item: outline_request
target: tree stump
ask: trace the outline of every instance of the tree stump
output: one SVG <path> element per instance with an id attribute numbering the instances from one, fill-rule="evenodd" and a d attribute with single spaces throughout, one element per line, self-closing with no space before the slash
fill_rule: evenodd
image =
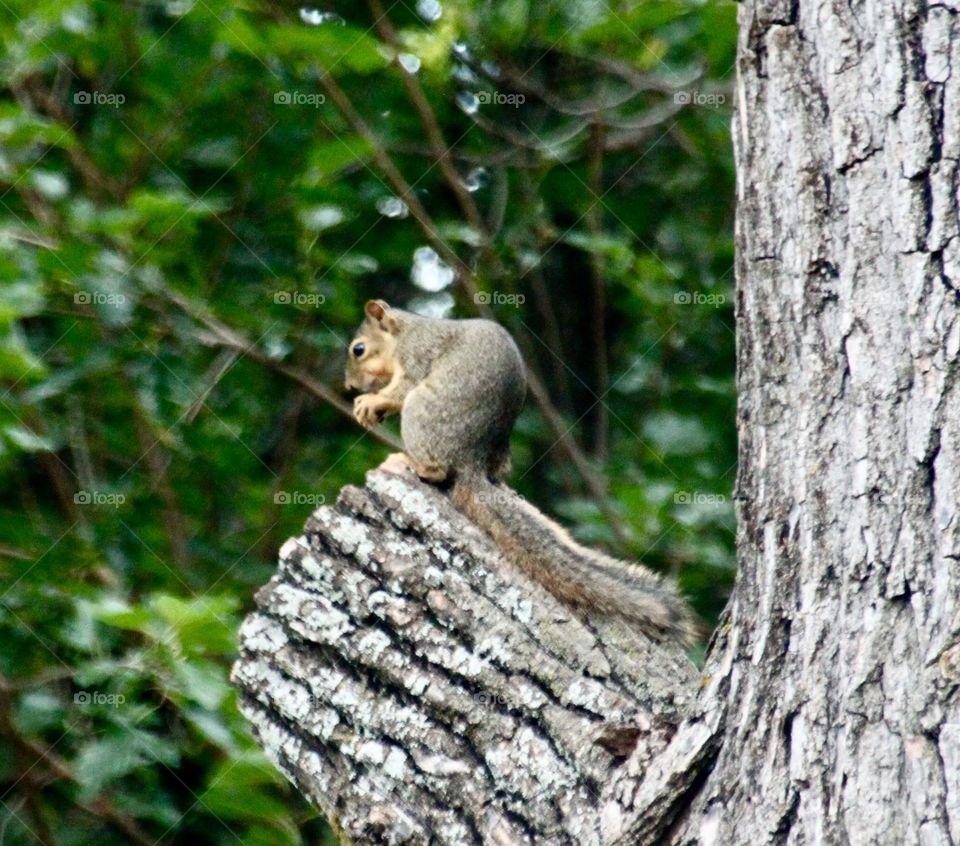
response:
<path id="1" fill-rule="evenodd" d="M 643 823 L 643 841 L 652 843 L 668 824 L 710 750 L 710 733 L 690 711 L 698 688 L 698 672 L 676 644 L 654 642 L 610 619 L 580 619 L 504 560 L 491 540 L 455 509 L 444 492 L 411 477 L 371 471 L 364 488 L 345 487 L 334 506 L 321 507 L 308 519 L 303 536 L 284 543 L 276 576 L 256 594 L 256 609 L 242 625 L 240 657 L 232 671 L 241 709 L 270 758 L 352 843 L 613 843 Z"/>

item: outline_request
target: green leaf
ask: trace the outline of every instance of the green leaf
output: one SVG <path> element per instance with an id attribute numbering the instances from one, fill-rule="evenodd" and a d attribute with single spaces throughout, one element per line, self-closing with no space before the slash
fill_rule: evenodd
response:
<path id="1" fill-rule="evenodd" d="M 511 48 L 517 48 L 522 42 L 527 30 L 529 10 L 528 0 L 502 0 L 492 5 L 493 11 L 492 26 L 502 44 Z"/>
<path id="2" fill-rule="evenodd" d="M 51 145 L 65 149 L 69 149 L 76 146 L 76 138 L 68 127 L 40 118 L 17 105 L 3 102 L 0 106 L 0 138 L 7 150 L 29 147 L 36 144 Z"/>
<path id="3" fill-rule="evenodd" d="M 81 786 L 82 792 L 88 800 L 100 794 L 108 784 L 148 763 L 149 759 L 132 735 L 108 737 L 89 741 L 82 746 L 73 764 L 73 771 Z"/>
<path id="4" fill-rule="evenodd" d="M 108 596 L 103 598 L 96 604 L 87 603 L 94 618 L 99 621 L 114 627 L 156 635 L 161 627 L 160 621 L 156 613 L 148 607 L 142 606 L 132 606 L 123 599 Z"/>
<path id="5" fill-rule="evenodd" d="M 5 285 L 0 300 L 0 325 L 8 325 L 16 318 L 34 315 L 40 312 L 44 305 L 44 297 L 43 292 L 39 284 L 34 282 L 14 282 Z"/>
<path id="6" fill-rule="evenodd" d="M 222 716 L 218 713 L 196 707 L 186 706 L 183 712 L 184 718 L 195 727 L 200 734 L 217 747 L 231 754 L 236 754 L 240 746 L 232 731 L 224 722 Z"/>
<path id="7" fill-rule="evenodd" d="M 230 692 L 230 688 L 226 681 L 224 669 L 217 665 L 205 662 L 182 660 L 174 664 L 172 686 L 182 694 L 208 710 L 218 709 Z"/>
<path id="8" fill-rule="evenodd" d="M 644 436 L 650 440 L 661 452 L 682 455 L 705 449 L 710 444 L 710 437 L 700 419 L 692 416 L 683 416 L 670 412 L 662 412 L 648 417 L 643 427 Z"/>
<path id="9" fill-rule="evenodd" d="M 277 25 L 266 28 L 266 40 L 271 50 L 279 56 L 290 58 L 305 58 L 315 62 L 327 72 L 342 73 L 346 71 L 367 74 L 386 66 L 389 62 L 382 53 L 376 40 L 363 29 L 352 26 L 324 25 L 317 26 L 291 25 Z"/>
<path id="10" fill-rule="evenodd" d="M 323 185 L 351 164 L 366 160 L 370 156 L 372 148 L 368 142 L 356 136 L 338 135 L 335 139 L 319 140 L 312 146 L 305 171 L 301 178 L 304 185 L 310 187 L 317 187 Z"/>
<path id="11" fill-rule="evenodd" d="M 49 691 L 40 689 L 27 692 L 20 696 L 16 707 L 15 720 L 19 731 L 26 735 L 35 735 L 61 727 L 66 714 L 66 710 L 61 699 Z"/>
<path id="12" fill-rule="evenodd" d="M 261 34 L 261 29 L 257 27 L 246 16 L 230 13 L 219 17 L 222 25 L 217 32 L 217 41 L 226 44 L 238 51 L 262 59 L 268 55 L 269 49 L 268 41 Z"/>
<path id="13" fill-rule="evenodd" d="M 157 595 L 151 601 L 151 605 L 165 622 L 174 629 L 184 649 L 201 653 L 230 653 L 235 647 L 236 622 L 233 615 L 238 603 L 236 597 L 224 595 L 207 595 L 184 600 L 171 595 Z"/>
<path id="14" fill-rule="evenodd" d="M 38 379 L 45 375 L 47 371 L 43 362 L 30 351 L 19 328 L 15 326 L 10 332 L 0 334 L 0 379 L 9 380 L 16 383 L 27 378 Z"/>
<path id="15" fill-rule="evenodd" d="M 288 827 L 285 810 L 287 804 L 277 796 L 276 790 L 281 784 L 276 770 L 258 750 L 246 752 L 227 764 L 220 765 L 211 775 L 209 784 L 200 797 L 202 804 L 213 814 L 227 820 L 256 822 L 275 821 L 281 823 L 280 830 L 288 835 L 293 835 Z M 284 843 L 297 841 L 284 839 Z"/>

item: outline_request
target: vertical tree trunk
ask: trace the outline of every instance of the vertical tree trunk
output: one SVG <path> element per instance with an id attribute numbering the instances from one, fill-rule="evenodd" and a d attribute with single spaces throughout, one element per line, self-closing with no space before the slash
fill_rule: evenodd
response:
<path id="1" fill-rule="evenodd" d="M 437 843 L 804 844 L 960 844 L 960 385 L 960 251 L 957 168 L 960 157 L 960 14 L 956 5 L 924 7 L 878 0 L 849 4 L 744 1 L 740 9 L 738 109 L 734 130 L 738 175 L 739 570 L 734 595 L 712 645 L 700 690 L 678 656 L 576 621 L 508 566 L 436 493 L 374 473 L 365 491 L 346 491 L 336 508 L 318 511 L 300 542 L 286 544 L 281 568 L 242 632 L 243 653 L 234 671 L 243 708 L 276 763 L 359 842 Z"/>
<path id="2" fill-rule="evenodd" d="M 739 575 L 729 614 L 727 654 L 714 656 L 712 697 L 727 709 L 720 753 L 677 842 L 701 838 L 702 844 L 947 844 L 960 841 L 960 603 L 960 513 L 960 398 L 958 390 L 960 255 L 957 166 L 960 153 L 960 18 L 956 6 L 868 0 L 859 4 L 746 1 L 740 8 L 738 108 L 734 129 L 738 182 Z"/>

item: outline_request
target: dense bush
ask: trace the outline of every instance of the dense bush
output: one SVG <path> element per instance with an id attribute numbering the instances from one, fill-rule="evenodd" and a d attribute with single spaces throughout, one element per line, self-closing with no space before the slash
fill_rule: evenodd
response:
<path id="1" fill-rule="evenodd" d="M 0 6 L 5 87 L 0 104 L 0 484 L 3 493 L 0 546 L 0 840 L 5 844 L 270 844 L 334 842 L 323 824 L 257 753 L 235 709 L 227 679 L 239 618 L 271 573 L 278 544 L 299 529 L 310 510 L 381 459 L 388 448 L 351 421 L 341 391 L 344 348 L 369 296 L 430 313 L 471 316 L 488 309 L 515 334 L 543 391 L 529 400 L 514 437 L 514 485 L 588 541 L 675 575 L 703 617 L 715 620 L 732 580 L 735 447 L 733 380 L 732 167 L 728 136 L 734 44 L 733 3 L 466 2 L 373 3 L 303 10 L 264 0 L 5 0 Z"/>

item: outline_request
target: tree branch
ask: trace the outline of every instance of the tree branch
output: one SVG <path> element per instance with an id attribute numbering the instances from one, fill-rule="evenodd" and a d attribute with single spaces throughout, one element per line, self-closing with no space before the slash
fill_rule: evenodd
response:
<path id="1" fill-rule="evenodd" d="M 343 415 L 353 419 L 353 407 L 325 384 L 316 380 L 306 372 L 273 359 L 239 332 L 211 315 L 178 292 L 170 292 L 167 297 L 189 315 L 210 330 L 197 336 L 201 343 L 238 351 L 248 358 L 283 375 L 299 384 L 312 394 L 327 402 Z M 402 450 L 402 443 L 383 427 L 379 426 L 369 430 L 372 436 L 394 449 Z"/>
<path id="2" fill-rule="evenodd" d="M 324 72 L 320 74 L 320 82 L 327 94 L 356 133 L 369 144 L 376 164 L 392 187 L 406 205 L 432 245 L 444 261 L 457 270 L 459 276 L 472 279 L 473 272 L 439 233 L 432 218 L 395 164 L 384 146 L 331 74 Z"/>

